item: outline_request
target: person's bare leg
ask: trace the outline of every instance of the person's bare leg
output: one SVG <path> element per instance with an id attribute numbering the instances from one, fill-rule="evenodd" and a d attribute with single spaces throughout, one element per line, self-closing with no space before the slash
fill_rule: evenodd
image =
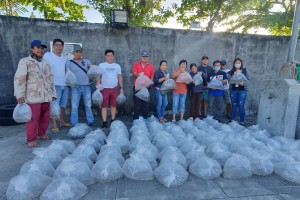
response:
<path id="1" fill-rule="evenodd" d="M 65 125 L 66 121 L 65 123 L 65 108 L 61 107 L 60 117 L 60 121 L 61 125 Z"/>
<path id="2" fill-rule="evenodd" d="M 111 116 L 112 120 L 115 120 L 116 112 L 116 107 L 111 107 Z"/>
<path id="3" fill-rule="evenodd" d="M 231 112 L 231 104 L 227 104 L 226 107 L 226 115 L 229 116 Z"/>
<path id="4" fill-rule="evenodd" d="M 204 116 L 207 116 L 208 105 L 208 101 L 205 100 L 203 104 L 204 106 Z"/>
<path id="5" fill-rule="evenodd" d="M 57 128 L 57 123 L 55 119 L 52 120 L 53 124 L 53 129 L 57 129 L 58 127 Z"/>
<path id="6" fill-rule="evenodd" d="M 176 121 L 176 116 L 177 115 L 173 114 L 173 121 Z"/>
<path id="7" fill-rule="evenodd" d="M 102 108 L 101 111 L 102 118 L 103 122 L 106 122 L 107 120 L 107 108 Z"/>
<path id="8" fill-rule="evenodd" d="M 182 112 L 180 112 L 180 119 L 183 120 L 184 113 Z"/>

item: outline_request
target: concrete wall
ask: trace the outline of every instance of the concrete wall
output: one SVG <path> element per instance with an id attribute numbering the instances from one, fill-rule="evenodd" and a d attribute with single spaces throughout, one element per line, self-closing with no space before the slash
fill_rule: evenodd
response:
<path id="1" fill-rule="evenodd" d="M 1 54 L 0 71 L 0 105 L 16 102 L 13 96 L 13 76 L 16 70 L 19 59 L 28 55 L 30 48 L 30 42 L 34 39 L 40 39 L 46 42 L 47 44 L 55 38 L 60 38 L 66 42 L 79 42 L 83 44 L 85 57 L 91 60 L 94 65 L 104 61 L 104 49 L 109 48 L 115 49 L 116 55 L 116 62 L 121 65 L 125 84 L 125 92 L 128 99 L 125 109 L 127 113 L 132 112 L 132 81 L 131 68 L 133 63 L 140 58 L 140 52 L 147 49 L 150 53 L 150 59 L 157 70 L 160 59 L 166 59 L 169 63 L 168 71 L 171 71 L 178 66 L 178 62 L 182 59 L 187 59 L 189 64 L 193 62 L 200 64 L 200 60 L 203 55 L 209 56 L 211 65 L 215 59 L 227 59 L 229 66 L 232 66 L 232 62 L 237 56 L 242 58 L 252 78 L 247 101 L 247 114 L 257 113 L 259 102 L 259 97 L 262 80 L 277 77 L 281 66 L 287 59 L 289 37 L 282 37 L 251 35 L 220 33 L 214 33 L 186 30 L 179 30 L 156 28 L 130 27 L 129 29 L 121 30 L 112 29 L 105 25 L 101 24 L 83 23 L 65 22 L 13 17 L 0 16 L 0 50 Z M 298 45 L 295 59 L 300 60 L 300 49 Z"/>

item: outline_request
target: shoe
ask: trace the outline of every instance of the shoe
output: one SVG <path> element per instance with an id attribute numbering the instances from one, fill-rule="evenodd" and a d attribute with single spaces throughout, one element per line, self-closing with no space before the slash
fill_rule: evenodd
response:
<path id="1" fill-rule="evenodd" d="M 92 122 L 88 124 L 88 126 L 92 127 L 96 127 L 95 126 L 94 122 Z"/>
<path id="2" fill-rule="evenodd" d="M 102 128 L 108 128 L 107 122 L 105 121 L 104 123 L 103 121 Z"/>
<path id="3" fill-rule="evenodd" d="M 245 126 L 245 123 L 243 122 L 238 123 L 242 126 Z"/>
<path id="4" fill-rule="evenodd" d="M 61 123 L 60 126 L 63 127 L 71 127 L 73 125 L 69 123 L 64 122 L 66 123 Z"/>
<path id="5" fill-rule="evenodd" d="M 112 123 L 113 122 L 115 121 L 115 119 L 112 119 L 110 122 L 110 126 Z"/>

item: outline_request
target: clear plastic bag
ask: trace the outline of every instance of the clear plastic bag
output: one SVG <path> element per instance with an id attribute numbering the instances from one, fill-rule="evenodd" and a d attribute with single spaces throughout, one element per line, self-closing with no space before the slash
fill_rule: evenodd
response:
<path id="1" fill-rule="evenodd" d="M 96 181 L 101 182 L 108 182 L 116 180 L 122 177 L 123 175 L 123 173 L 121 168 L 119 164 L 115 159 L 108 157 L 103 157 L 102 159 L 98 160 L 96 164 L 92 167 L 92 175 Z"/>
<path id="2" fill-rule="evenodd" d="M 187 168 L 186 159 L 184 156 L 177 147 L 173 146 L 167 146 L 159 155 L 159 160 L 162 162 L 174 162 L 179 163 L 182 167 L 186 169 Z"/>
<path id="3" fill-rule="evenodd" d="M 56 167 L 62 162 L 63 158 L 59 155 L 58 155 L 56 151 L 51 150 L 47 148 L 39 147 L 41 148 L 36 148 L 33 150 L 33 154 L 37 155 L 37 156 L 47 160 L 51 163 L 54 168 L 58 168 Z"/>
<path id="4" fill-rule="evenodd" d="M 199 158 L 198 159 L 194 164 L 193 164 L 189 167 L 189 171 L 193 174 L 201 178 L 206 179 L 213 179 L 218 177 L 222 173 L 222 169 L 219 163 L 215 160 L 211 158 L 204 156 Z"/>
<path id="5" fill-rule="evenodd" d="M 68 86 L 72 87 L 76 87 L 77 85 L 77 78 L 73 72 L 69 70 L 68 70 L 65 77 L 65 82 Z"/>
<path id="6" fill-rule="evenodd" d="M 281 162 L 274 165 L 274 172 L 278 175 L 289 181 L 294 182 L 298 184 L 300 184 L 300 162 L 293 161 L 289 161 L 287 162 Z"/>
<path id="7" fill-rule="evenodd" d="M 20 104 L 16 104 L 18 105 L 14 108 L 13 114 L 13 118 L 16 122 L 21 123 L 27 122 L 31 120 L 32 116 L 32 111 L 28 104 L 24 103 Z"/>
<path id="8" fill-rule="evenodd" d="M 89 158 L 82 155 L 75 154 L 71 154 L 64 159 L 63 160 L 61 163 L 66 162 L 77 162 L 79 161 L 84 162 L 90 167 L 88 168 L 92 168 L 92 167 L 94 164 Z"/>
<path id="9" fill-rule="evenodd" d="M 54 152 L 61 157 L 64 158 L 69 155 L 68 151 L 65 148 L 62 143 L 56 142 L 58 141 L 54 141 L 51 143 L 52 144 L 48 146 L 47 149 Z"/>
<path id="10" fill-rule="evenodd" d="M 87 157 L 93 162 L 95 162 L 97 158 L 97 154 L 94 148 L 90 146 L 84 145 L 80 145 L 74 150 L 73 154 L 81 155 Z"/>
<path id="11" fill-rule="evenodd" d="M 105 133 L 99 128 L 91 132 L 84 137 L 87 138 L 85 139 L 90 138 L 97 140 L 101 145 L 103 145 L 105 140 L 107 137 Z"/>
<path id="12" fill-rule="evenodd" d="M 272 174 L 274 169 L 274 166 L 270 159 L 267 157 L 252 157 L 250 160 L 251 164 L 251 167 L 253 174 L 259 175 L 263 175 L 263 176 Z"/>
<path id="13" fill-rule="evenodd" d="M 125 161 L 125 160 L 122 155 L 118 150 L 114 149 L 109 149 L 111 150 L 106 150 L 101 152 L 98 156 L 97 158 L 97 162 L 102 159 L 108 157 L 117 161 L 120 166 L 122 167 Z"/>
<path id="14" fill-rule="evenodd" d="M 174 80 L 172 79 L 168 79 L 164 81 L 160 89 L 160 90 L 164 91 L 165 90 L 169 90 L 176 89 L 177 87 L 177 86 Z"/>
<path id="15" fill-rule="evenodd" d="M 214 77 L 207 85 L 207 87 L 213 89 L 224 90 L 224 86 L 222 82 L 218 80 Z"/>
<path id="16" fill-rule="evenodd" d="M 76 179 L 85 185 L 90 185 L 94 183 L 95 183 L 91 173 L 91 169 L 89 167 L 86 163 L 87 162 L 79 161 L 70 161 L 66 162 L 62 162 L 58 167 L 55 172 L 53 177 L 54 179 L 58 179 L 64 177 L 72 177 Z"/>
<path id="17" fill-rule="evenodd" d="M 167 187 L 174 187 L 182 185 L 187 179 L 188 175 L 189 175 L 187 171 L 179 164 L 174 162 L 163 162 L 165 163 L 161 163 L 154 171 L 154 175 L 155 177 L 159 182 Z"/>
<path id="18" fill-rule="evenodd" d="M 205 146 L 201 146 L 196 149 L 189 152 L 186 156 L 186 160 L 187 166 L 190 166 L 198 160 L 198 158 L 200 158 L 204 156 L 205 156 Z"/>
<path id="19" fill-rule="evenodd" d="M 91 129 L 87 124 L 81 123 L 79 123 L 77 124 L 69 130 L 69 131 L 67 135 L 67 136 L 72 139 L 84 138 L 86 135 L 92 131 L 92 127 Z"/>
<path id="20" fill-rule="evenodd" d="M 233 156 L 226 161 L 224 167 L 223 172 L 223 176 L 226 178 L 234 178 L 232 179 L 239 178 L 247 178 L 252 176 L 251 164 L 249 159 L 243 156 L 236 154 L 233 155 Z"/>
<path id="21" fill-rule="evenodd" d="M 101 108 L 103 100 L 103 97 L 99 89 L 99 88 L 93 92 L 92 96 L 92 100 L 93 104 L 94 104 L 99 107 Z"/>
<path id="22" fill-rule="evenodd" d="M 206 152 L 207 156 L 213 159 L 218 161 L 221 166 L 224 166 L 226 161 L 230 158 L 232 154 L 228 149 L 228 148 L 225 144 L 221 143 L 215 143 L 211 144 L 207 147 Z"/>
<path id="23" fill-rule="evenodd" d="M 136 180 L 152 180 L 153 178 L 153 173 L 152 168 L 148 160 L 145 159 L 139 156 L 132 156 L 131 154 L 131 157 L 125 161 L 124 166 L 123 164 L 122 170 L 123 174 L 128 178 Z"/>
<path id="24" fill-rule="evenodd" d="M 68 153 L 72 153 L 75 149 L 75 145 L 74 142 L 67 140 L 53 140 L 53 142 L 51 144 L 48 148 L 56 147 L 54 145 L 62 146 Z"/>
<path id="25" fill-rule="evenodd" d="M 240 74 L 233 75 L 230 79 L 230 84 L 237 84 L 242 82 L 243 83 L 247 83 L 248 81 L 248 80 L 244 74 L 240 73 Z"/>
<path id="26" fill-rule="evenodd" d="M 144 101 L 149 102 L 150 102 L 150 94 L 147 88 L 143 88 L 141 89 L 134 95 Z"/>
<path id="27" fill-rule="evenodd" d="M 188 84 L 192 82 L 193 80 L 191 76 L 188 72 L 182 72 L 184 73 L 180 73 L 176 80 L 176 82 L 180 82 Z"/>
<path id="28" fill-rule="evenodd" d="M 143 88 L 147 88 L 149 86 L 153 84 L 153 83 L 154 82 L 145 75 L 144 74 L 140 75 L 136 80 L 135 85 L 135 90 L 137 91 Z"/>
<path id="29" fill-rule="evenodd" d="M 49 184 L 40 197 L 41 200 L 78 200 L 88 193 L 87 189 L 88 188 L 76 179 L 72 177 L 64 177 L 59 179 L 58 179 Z"/>
<path id="30" fill-rule="evenodd" d="M 196 149 L 201 146 L 200 145 L 196 140 L 195 140 L 191 134 L 189 134 L 186 139 L 183 143 L 182 148 L 181 146 L 180 151 L 185 155 L 186 155 L 191 151 Z"/>
<path id="31" fill-rule="evenodd" d="M 96 152 L 99 152 L 101 148 L 102 145 L 96 140 L 92 138 L 85 138 L 80 144 L 80 145 L 84 145 L 93 147 Z"/>
<path id="32" fill-rule="evenodd" d="M 122 94 L 119 94 L 116 100 L 118 105 L 123 105 L 126 101 L 126 96 Z"/>
<path id="33" fill-rule="evenodd" d="M 202 84 L 203 82 L 202 76 L 198 73 L 193 77 L 193 82 L 195 85 L 196 86 Z"/>
<path id="34" fill-rule="evenodd" d="M 50 117 L 51 119 L 60 120 L 60 107 L 58 103 L 56 102 L 58 101 L 52 101 L 50 104 Z"/>
<path id="35" fill-rule="evenodd" d="M 51 178 L 42 174 L 34 172 L 31 172 L 24 174 L 13 177 L 10 181 L 7 189 L 6 194 L 7 200 L 27 200 L 36 199 L 42 192 L 52 180 Z"/>
<path id="36" fill-rule="evenodd" d="M 53 175 L 55 170 L 49 161 L 39 157 L 34 158 L 34 159 L 23 164 L 22 168 L 21 166 L 20 174 L 25 174 L 30 172 L 35 173 L 40 173 L 50 177 L 54 176 Z"/>
<path id="37" fill-rule="evenodd" d="M 102 72 L 101 73 L 101 69 L 100 66 L 92 65 L 88 71 L 87 74 L 90 82 L 91 80 L 91 82 L 97 80 L 98 76 L 99 78 Z"/>

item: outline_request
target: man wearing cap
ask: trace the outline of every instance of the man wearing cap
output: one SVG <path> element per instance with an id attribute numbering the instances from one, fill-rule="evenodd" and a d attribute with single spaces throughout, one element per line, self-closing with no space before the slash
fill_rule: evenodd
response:
<path id="1" fill-rule="evenodd" d="M 135 86 L 135 82 L 139 75 L 143 74 L 149 78 L 153 81 L 154 73 L 154 68 L 152 64 L 150 63 L 149 62 L 149 54 L 147 51 L 143 51 L 141 54 L 141 60 L 134 63 L 133 65 L 132 72 L 134 79 L 134 84 Z M 134 113 L 133 120 L 135 120 L 139 118 L 139 116 L 141 116 L 146 120 L 148 116 L 149 108 L 150 103 L 142 100 L 137 97 L 134 95 Z M 134 89 L 134 94 L 136 93 L 135 88 Z"/>
<path id="2" fill-rule="evenodd" d="M 54 77 L 55 88 L 57 93 L 57 98 L 56 100 L 61 109 L 60 118 L 60 125 L 63 126 L 71 126 L 71 124 L 65 122 L 65 109 L 67 104 L 68 96 L 68 92 L 69 88 L 67 87 L 65 82 L 66 68 L 67 59 L 66 57 L 62 55 L 62 53 L 64 46 L 64 42 L 60 39 L 54 39 L 53 42 L 53 52 L 49 52 L 45 53 L 44 58 L 47 60 L 51 67 Z M 58 129 L 56 121 L 57 120 L 53 119 L 53 123 L 52 132 L 59 132 L 59 127 Z"/>
<path id="3" fill-rule="evenodd" d="M 202 72 L 203 76 L 206 80 L 206 82 L 209 82 L 209 76 L 210 78 L 213 74 L 213 70 L 214 71 L 212 67 L 208 65 L 209 61 L 209 60 L 208 56 L 203 56 L 201 60 L 201 65 L 199 66 L 197 70 L 198 72 Z M 206 117 L 207 116 L 208 104 L 208 92 L 207 87 L 205 90 L 204 88 L 201 104 L 201 111 L 202 117 Z"/>
<path id="4" fill-rule="evenodd" d="M 228 84 L 224 85 L 224 102 L 226 105 L 225 117 L 230 118 L 231 108 L 231 101 L 229 91 L 229 85 L 231 84 L 227 83 Z M 228 78 L 228 74 L 230 71 L 230 69 L 227 69 L 227 65 L 226 60 L 222 60 L 220 61 L 221 67 L 221 71 L 225 72 Z"/>
<path id="5" fill-rule="evenodd" d="M 49 63 L 43 58 L 44 52 L 44 48 L 48 47 L 39 40 L 35 40 L 31 42 L 31 52 L 30 56 L 23 58 L 19 61 L 18 67 L 14 77 L 14 94 L 16 97 L 18 104 L 27 103 L 30 107 L 32 111 L 32 117 L 30 121 L 26 123 L 27 145 L 30 148 L 37 147 L 38 145 L 36 141 L 37 139 L 44 140 L 50 140 L 46 134 L 49 125 L 50 117 L 50 102 L 56 99 L 56 92 L 53 79 L 53 75 Z"/>
<path id="6" fill-rule="evenodd" d="M 94 126 L 94 119 L 93 114 L 91 108 L 92 104 L 91 103 L 91 89 L 88 76 L 87 77 L 87 72 L 91 65 L 90 61 L 82 58 L 83 54 L 83 50 L 81 46 L 79 45 L 74 45 L 73 50 L 74 59 L 67 62 L 66 66 L 67 70 L 71 70 L 75 75 L 77 79 L 77 86 L 71 88 L 72 94 L 71 102 L 72 106 L 71 113 L 71 121 L 72 125 L 76 125 L 78 122 L 78 110 L 81 94 L 83 97 L 85 108 L 86 117 L 88 125 L 93 126 Z"/>

